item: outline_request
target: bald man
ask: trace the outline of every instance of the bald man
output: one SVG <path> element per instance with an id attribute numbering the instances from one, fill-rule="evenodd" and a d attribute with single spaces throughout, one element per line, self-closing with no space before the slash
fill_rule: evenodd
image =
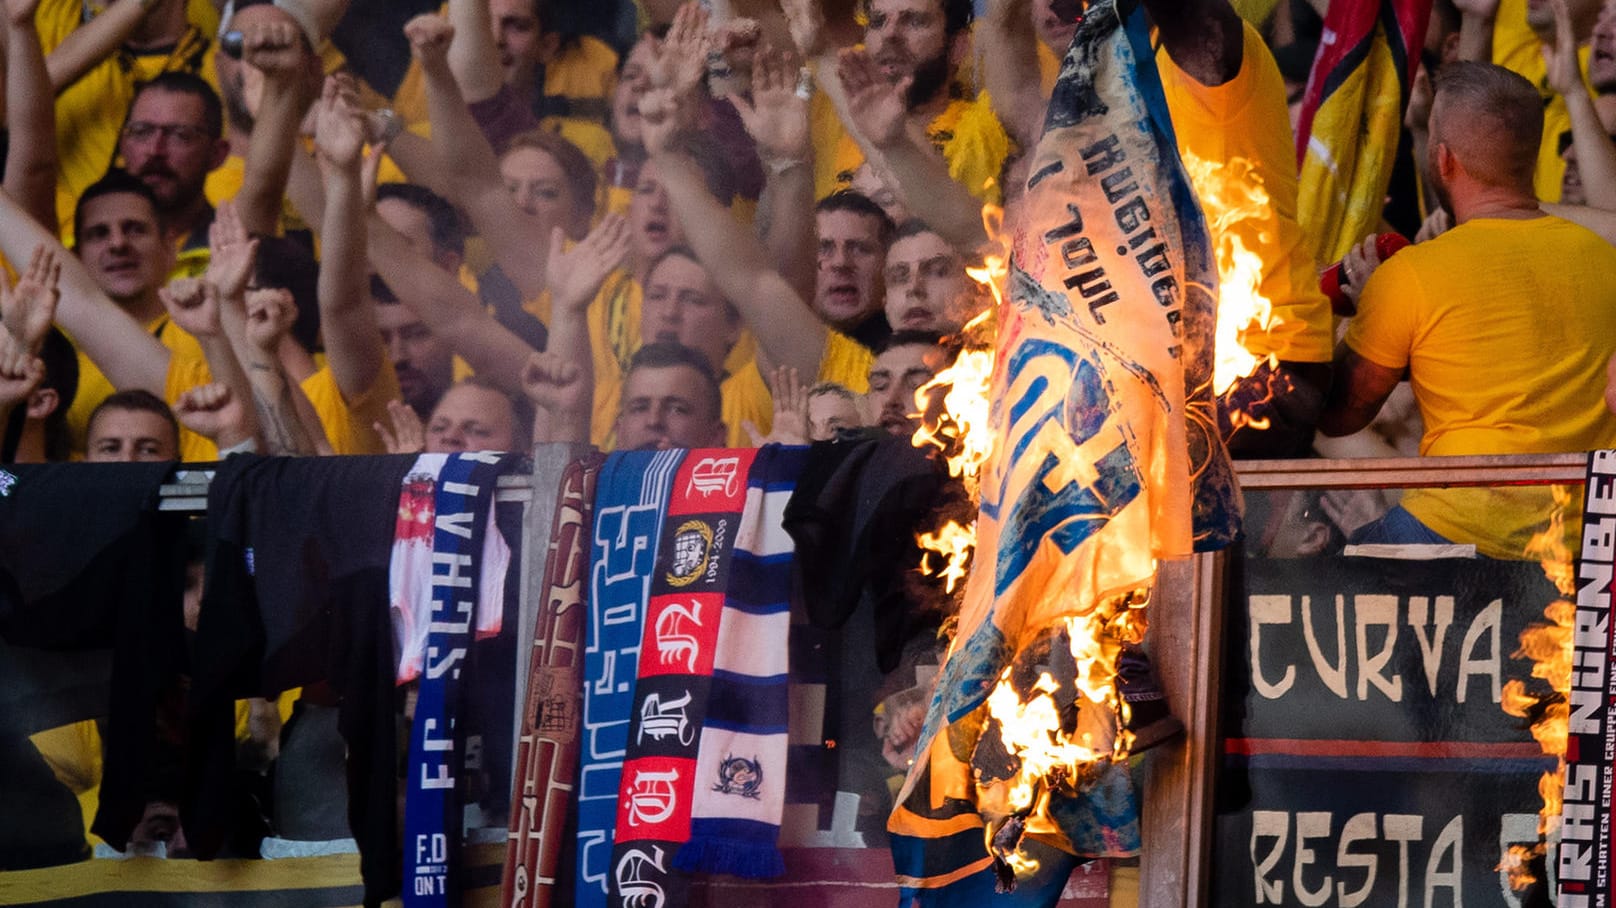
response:
<path id="1" fill-rule="evenodd" d="M 1605 408 L 1606 366 L 1616 346 L 1616 248 L 1584 228 L 1544 213 L 1533 190 L 1536 154 L 1543 126 L 1542 103 L 1534 87 L 1517 73 L 1489 64 L 1462 62 L 1444 66 L 1437 79 L 1430 126 L 1429 165 L 1438 195 L 1456 225 L 1451 231 L 1397 254 L 1367 276 L 1358 308 L 1335 364 L 1336 380 L 1319 428 L 1329 435 L 1349 434 L 1369 424 L 1406 369 L 1426 428 L 1419 451 L 1424 456 L 1587 451 L 1616 445 L 1616 424 Z M 1535 526 L 1547 518 L 1547 501 L 1490 490 L 1411 490 L 1385 520 L 1360 532 L 1353 542 L 1466 542 L 1492 558 L 1520 558 Z"/>

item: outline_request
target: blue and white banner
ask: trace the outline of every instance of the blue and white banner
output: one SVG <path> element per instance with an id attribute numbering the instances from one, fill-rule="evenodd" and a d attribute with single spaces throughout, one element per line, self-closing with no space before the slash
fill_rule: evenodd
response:
<path id="1" fill-rule="evenodd" d="M 1012 661 L 1040 636 L 1152 585 L 1158 560 L 1224 544 L 1238 531 L 1239 495 L 1217 429 L 1210 389 L 1217 274 L 1204 220 L 1179 160 L 1142 9 L 1125 0 L 1091 4 L 1063 64 L 1046 119 L 1044 135 L 1032 155 L 1011 258 L 1009 298 L 1000 309 L 991 416 L 995 452 L 984 470 L 976 555 L 961 614 L 915 760 L 889 824 L 897 871 L 909 897 L 930 904 L 968 904 L 992 895 L 991 859 L 984 844 L 982 818 L 1003 819 L 1003 791 L 984 786 L 971 761 L 984 725 L 986 699 Z M 1103 764 L 1081 794 L 1030 819 L 1027 825 L 1080 856 L 1126 855 L 1137 851 L 1137 812 L 1121 765 Z M 1115 733 L 1115 717 L 1103 716 L 1097 737 Z M 1019 896 L 1042 901 L 1040 883 L 1025 886 Z M 1109 741 L 1095 740 L 1095 749 L 1109 756 Z"/>

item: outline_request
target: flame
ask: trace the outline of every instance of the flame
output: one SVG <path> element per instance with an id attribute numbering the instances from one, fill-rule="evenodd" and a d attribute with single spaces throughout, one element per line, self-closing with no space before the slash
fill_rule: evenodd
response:
<path id="1" fill-rule="evenodd" d="M 956 521 L 950 520 L 936 533 L 921 534 L 917 539 L 924 551 L 921 567 L 922 572 L 930 576 L 937 576 L 944 580 L 946 592 L 952 594 L 968 574 L 967 566 L 976 543 L 976 524 L 973 520 L 969 526 L 963 526 Z M 946 560 L 942 570 L 934 570 L 930 561 L 932 554 L 939 554 Z"/>
<path id="2" fill-rule="evenodd" d="M 1003 209 L 989 204 L 983 211 L 984 226 L 994 251 L 984 255 L 982 266 L 966 268 L 969 276 L 990 291 L 993 304 L 968 322 L 959 333 L 966 343 L 953 363 L 916 391 L 916 409 L 925 416 L 911 441 L 917 447 L 932 445 L 940 449 L 951 476 L 960 479 L 973 505 L 978 500 L 980 473 L 992 453 L 993 437 L 989 423 L 991 404 L 991 385 L 994 362 L 993 338 L 998 306 L 1002 304 L 1009 271 L 1002 231 Z M 974 520 L 967 526 L 952 519 L 936 531 L 916 537 L 924 552 L 921 572 L 944 579 L 946 591 L 952 594 L 968 574 L 967 566 L 975 547 L 976 525 Z M 932 555 L 940 556 L 942 568 L 933 567 Z"/>
<path id="3" fill-rule="evenodd" d="M 1571 683 L 1575 606 L 1569 598 L 1575 595 L 1573 559 L 1565 543 L 1565 515 L 1571 503 L 1571 491 L 1565 486 L 1550 486 L 1553 502 L 1546 529 L 1532 537 L 1526 548 L 1526 555 L 1538 558 L 1547 577 L 1563 597 L 1544 607 L 1548 623 L 1536 623 L 1521 632 L 1519 649 L 1512 655 L 1533 660 L 1532 676 L 1548 683 L 1549 693 L 1528 691 L 1525 682 L 1512 678 L 1502 690 L 1501 709 L 1513 717 L 1534 719 L 1529 730 L 1543 753 L 1557 758 L 1556 767 L 1540 776 L 1538 790 L 1544 806 L 1539 811 L 1539 841 L 1533 846 L 1511 845 L 1497 868 L 1505 872 L 1513 889 L 1520 892 L 1537 881 L 1528 867 L 1532 860 L 1546 853 L 1547 843 L 1560 823 L 1566 765 L 1564 760 L 1569 730 L 1569 695 Z"/>
<path id="4" fill-rule="evenodd" d="M 1267 332 L 1277 325 L 1271 301 L 1262 294 L 1263 261 L 1234 227 L 1243 221 L 1267 218 L 1271 198 L 1263 186 L 1262 179 L 1249 160 L 1237 157 L 1221 163 L 1201 160 L 1187 151 L 1182 155 L 1186 170 L 1206 216 L 1215 251 L 1219 276 L 1219 283 L 1213 392 L 1223 398 L 1240 379 L 1253 374 L 1264 365 L 1278 366 L 1274 354 L 1258 356 L 1245 347 L 1246 335 L 1258 331 Z M 1266 399 L 1228 408 L 1235 427 L 1248 425 L 1255 429 L 1267 428 L 1268 420 L 1253 418 L 1245 408 L 1266 403 Z"/>

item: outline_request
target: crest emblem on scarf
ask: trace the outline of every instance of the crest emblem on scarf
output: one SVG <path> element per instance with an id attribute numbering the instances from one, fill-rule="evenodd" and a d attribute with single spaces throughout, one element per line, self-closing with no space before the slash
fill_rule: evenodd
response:
<path id="1" fill-rule="evenodd" d="M 745 798 L 756 800 L 761 799 L 762 771 L 761 765 L 756 757 L 750 759 L 731 755 L 722 761 L 718 768 L 718 783 L 712 787 L 714 791 L 724 794 L 737 794 Z"/>
<path id="2" fill-rule="evenodd" d="M 0 470 L 0 497 L 8 497 L 18 480 L 16 476 L 7 471 Z"/>
<path id="3" fill-rule="evenodd" d="M 674 587 L 688 586 L 701 578 L 707 568 L 714 535 L 712 529 L 706 522 L 699 520 L 690 520 L 681 525 L 674 533 L 671 561 L 666 579 Z"/>

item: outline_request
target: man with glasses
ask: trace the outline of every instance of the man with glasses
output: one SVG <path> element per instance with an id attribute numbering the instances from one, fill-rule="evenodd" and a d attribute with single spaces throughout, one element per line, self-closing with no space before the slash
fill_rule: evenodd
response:
<path id="1" fill-rule="evenodd" d="M 223 134 L 223 115 L 220 97 L 205 80 L 187 72 L 167 72 L 138 87 L 117 145 L 125 170 L 149 187 L 158 202 L 167 237 L 181 256 L 176 270 L 183 276 L 198 276 L 206 267 L 209 229 L 215 213 L 204 192 L 208 175 L 224 163 L 231 149 Z"/>

